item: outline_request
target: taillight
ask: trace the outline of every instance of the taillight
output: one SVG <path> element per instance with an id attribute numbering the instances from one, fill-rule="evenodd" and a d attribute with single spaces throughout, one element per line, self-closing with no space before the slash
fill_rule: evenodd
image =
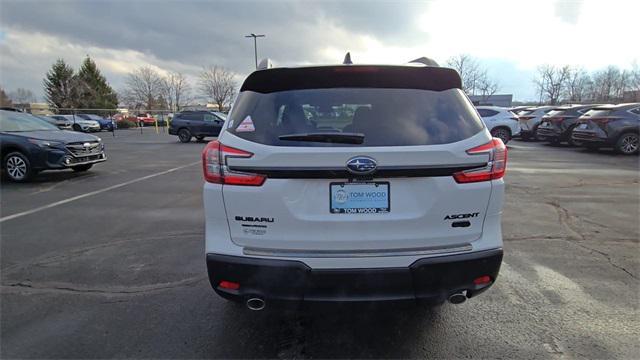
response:
<path id="1" fill-rule="evenodd" d="M 202 154 L 204 178 L 207 182 L 230 185 L 261 186 L 266 179 L 266 176 L 256 174 L 230 171 L 227 165 L 227 159 L 231 157 L 242 158 L 250 158 L 254 155 L 249 152 L 224 145 L 217 141 L 210 141 L 204 149 Z"/>
<path id="2" fill-rule="evenodd" d="M 565 119 L 561 117 L 550 117 L 546 120 L 548 120 L 553 123 L 556 124 L 560 123 Z"/>
<path id="3" fill-rule="evenodd" d="M 609 122 L 615 120 L 615 118 L 590 118 L 589 120 L 598 124 L 606 125 Z"/>
<path id="4" fill-rule="evenodd" d="M 462 171 L 452 174 L 457 183 L 469 183 L 493 180 L 502 178 L 505 174 L 507 161 L 507 149 L 503 142 L 498 138 L 493 138 L 490 142 L 468 150 L 466 152 L 471 155 L 489 154 L 489 160 L 486 166 L 482 168 Z"/>

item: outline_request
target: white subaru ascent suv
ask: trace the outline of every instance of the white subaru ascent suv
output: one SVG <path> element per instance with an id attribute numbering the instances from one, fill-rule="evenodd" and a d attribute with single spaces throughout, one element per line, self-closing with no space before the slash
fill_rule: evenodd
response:
<path id="1" fill-rule="evenodd" d="M 436 66 L 339 65 L 256 70 L 245 79 L 221 135 L 203 149 L 204 197 L 206 220 L 206 259 L 211 286 L 221 297 L 242 302 L 255 311 L 273 305 L 330 302 L 422 301 L 430 303 L 462 302 L 487 290 L 496 280 L 503 257 L 501 219 L 507 151 L 501 140 L 492 137 L 461 88 L 461 78 L 455 70 Z"/>

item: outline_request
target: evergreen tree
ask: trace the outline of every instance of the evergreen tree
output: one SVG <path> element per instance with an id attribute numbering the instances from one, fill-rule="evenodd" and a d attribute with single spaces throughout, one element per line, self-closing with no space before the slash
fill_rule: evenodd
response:
<path id="1" fill-rule="evenodd" d="M 3 88 L 0 87 L 0 106 L 12 106 L 12 102 L 9 98 L 5 92 Z"/>
<path id="2" fill-rule="evenodd" d="M 83 62 L 79 70 L 77 75 L 81 85 L 79 102 L 81 108 L 98 109 L 117 109 L 118 101 L 115 91 L 111 88 L 106 79 L 101 73 L 96 64 L 88 55 Z"/>
<path id="3" fill-rule="evenodd" d="M 65 63 L 63 59 L 58 59 L 46 75 L 43 81 L 45 97 L 50 106 L 57 109 L 64 108 L 73 108 L 78 106 L 78 93 L 79 91 L 78 80 L 74 73 L 73 69 Z"/>

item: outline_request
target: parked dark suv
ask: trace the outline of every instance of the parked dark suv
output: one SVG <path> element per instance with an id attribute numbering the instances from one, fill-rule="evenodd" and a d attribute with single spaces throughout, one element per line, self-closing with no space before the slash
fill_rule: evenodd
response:
<path id="1" fill-rule="evenodd" d="M 578 123 L 572 134 L 572 140 L 580 142 L 587 147 L 592 148 L 605 147 L 609 147 L 613 146 L 617 152 L 624 154 L 637 154 L 639 150 L 640 118 L 640 103 L 631 103 L 629 104 L 624 104 L 595 107 L 579 118 Z"/>
<path id="2" fill-rule="evenodd" d="M 227 117 L 222 113 L 209 111 L 183 111 L 175 115 L 170 123 L 169 134 L 178 136 L 179 140 L 184 143 L 189 142 L 194 135 L 199 142 L 208 136 L 218 136 Z"/>
<path id="3" fill-rule="evenodd" d="M 543 139 L 552 143 L 559 143 L 565 141 L 569 143 L 569 145 L 576 146 L 580 144 L 573 140 L 571 136 L 573 130 L 577 124 L 578 118 L 587 112 L 592 108 L 599 105 L 579 105 L 556 107 L 543 116 L 540 125 L 538 126 L 536 134 L 539 139 Z"/>

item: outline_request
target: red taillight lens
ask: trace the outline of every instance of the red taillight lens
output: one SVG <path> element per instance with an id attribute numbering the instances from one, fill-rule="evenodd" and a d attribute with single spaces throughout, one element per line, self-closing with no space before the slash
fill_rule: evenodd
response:
<path id="1" fill-rule="evenodd" d="M 564 119 L 565 118 L 559 117 L 550 117 L 546 119 L 555 124 L 561 123 Z"/>
<path id="2" fill-rule="evenodd" d="M 491 281 L 491 277 L 486 275 L 477 278 L 473 281 L 475 285 L 485 285 L 490 283 Z"/>
<path id="3" fill-rule="evenodd" d="M 503 142 L 498 138 L 493 138 L 490 142 L 468 150 L 466 152 L 471 155 L 485 154 L 489 153 L 489 160 L 484 168 L 461 171 L 453 174 L 455 181 L 459 183 L 469 183 L 493 180 L 502 178 L 506 172 L 507 156 L 507 149 Z"/>
<path id="4" fill-rule="evenodd" d="M 219 283 L 219 287 L 224 289 L 235 290 L 239 289 L 240 288 L 240 284 L 235 282 L 227 281 L 222 281 Z"/>
<path id="5" fill-rule="evenodd" d="M 249 158 L 254 155 L 250 152 L 226 146 L 217 141 L 211 141 L 204 149 L 202 154 L 204 178 L 207 182 L 214 183 L 232 185 L 257 186 L 261 186 L 267 178 L 263 175 L 230 171 L 227 166 L 227 158 L 232 157 L 245 158 Z"/>
<path id="6" fill-rule="evenodd" d="M 589 120 L 598 124 L 605 125 L 609 122 L 615 119 L 613 118 L 590 118 Z"/>

